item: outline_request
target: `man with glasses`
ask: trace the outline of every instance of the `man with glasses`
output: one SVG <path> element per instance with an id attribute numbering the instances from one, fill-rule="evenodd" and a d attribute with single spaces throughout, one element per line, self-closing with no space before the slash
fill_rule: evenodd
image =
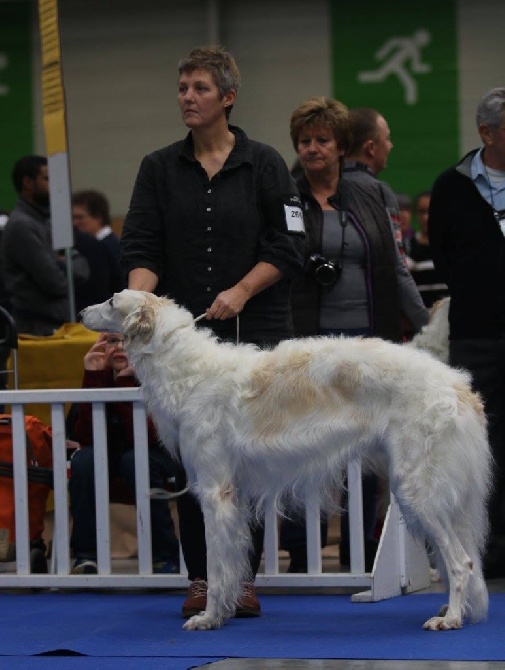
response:
<path id="1" fill-rule="evenodd" d="M 477 107 L 476 122 L 483 147 L 469 152 L 459 163 L 443 172 L 434 183 L 430 201 L 428 231 L 435 268 L 443 281 L 447 283 L 451 299 L 449 315 L 450 339 L 449 356 L 451 365 L 470 370 L 475 389 L 479 391 L 484 401 L 488 422 L 489 437 L 495 464 L 493 491 L 489 503 L 490 538 L 484 562 L 484 571 L 487 578 L 505 578 L 505 87 L 491 89 L 483 96 Z"/>
<path id="2" fill-rule="evenodd" d="M 71 546 L 76 558 L 71 574 L 96 574 L 96 522 L 92 420 L 92 406 L 88 402 L 77 406 L 75 422 L 69 434 L 82 445 L 71 460 L 71 474 L 69 486 L 71 511 L 73 522 Z M 84 357 L 84 369 L 83 388 L 109 388 L 134 387 L 139 386 L 123 346 L 123 340 L 119 334 L 102 333 Z M 107 431 L 109 475 L 111 479 L 121 477 L 132 496 L 135 492 L 134 441 L 133 432 L 133 410 L 131 402 L 107 403 Z M 179 546 L 167 501 L 152 499 L 151 507 L 153 573 L 177 573 L 179 569 Z M 167 480 L 175 474 L 175 464 L 159 442 L 153 423 L 149 419 L 148 431 L 150 487 L 160 489 L 165 488 Z"/>

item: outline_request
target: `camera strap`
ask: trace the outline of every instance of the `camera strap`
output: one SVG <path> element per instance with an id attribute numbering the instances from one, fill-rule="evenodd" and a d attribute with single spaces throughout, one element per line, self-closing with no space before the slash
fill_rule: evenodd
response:
<path id="1" fill-rule="evenodd" d="M 348 223 L 348 216 L 346 210 L 340 210 L 339 215 L 339 222 L 341 226 L 342 230 L 342 235 L 340 248 L 339 255 L 339 261 L 341 265 L 343 262 L 343 258 L 345 243 L 345 230 Z"/>
<path id="2" fill-rule="evenodd" d="M 339 258 L 335 259 L 342 266 L 345 243 L 345 230 L 348 223 L 348 211 L 345 205 L 344 196 L 340 187 L 339 187 L 335 196 L 330 199 L 329 202 L 335 210 L 337 212 L 340 225 L 342 229 L 342 236 L 339 254 Z M 363 169 L 361 168 L 355 167 L 354 169 Z M 361 164 L 356 163 L 356 166 Z M 346 165 L 346 172 L 348 169 Z"/>

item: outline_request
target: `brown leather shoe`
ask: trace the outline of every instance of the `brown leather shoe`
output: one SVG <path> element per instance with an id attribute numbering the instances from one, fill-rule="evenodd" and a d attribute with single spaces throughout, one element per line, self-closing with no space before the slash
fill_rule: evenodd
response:
<path id="1" fill-rule="evenodd" d="M 188 618 L 198 614 L 206 609 L 207 601 L 207 581 L 197 578 L 196 578 L 191 583 L 189 587 L 188 596 L 182 607 L 182 618 Z"/>
<path id="2" fill-rule="evenodd" d="M 239 618 L 258 617 L 261 613 L 261 607 L 259 601 L 256 596 L 253 582 L 243 582 L 242 594 L 237 603 L 235 617 Z"/>

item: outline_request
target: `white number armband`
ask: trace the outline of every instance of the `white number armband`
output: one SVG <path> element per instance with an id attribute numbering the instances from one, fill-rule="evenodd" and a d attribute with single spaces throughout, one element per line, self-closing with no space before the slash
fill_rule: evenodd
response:
<path id="1" fill-rule="evenodd" d="M 298 206 L 294 206 L 284 205 L 285 214 L 286 218 L 286 222 L 288 230 L 292 232 L 305 232 L 303 216 L 302 209 Z"/>

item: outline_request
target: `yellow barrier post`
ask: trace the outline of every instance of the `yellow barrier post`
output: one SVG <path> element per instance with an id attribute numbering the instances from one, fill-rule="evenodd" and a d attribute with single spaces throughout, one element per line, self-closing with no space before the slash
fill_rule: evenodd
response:
<path id="1" fill-rule="evenodd" d="M 65 99 L 63 83 L 57 0 L 39 0 L 39 22 L 42 51 L 42 86 L 43 120 L 48 158 L 48 165 L 50 180 L 49 184 L 51 201 L 51 221 L 53 244 L 53 249 L 65 249 L 66 262 L 69 291 L 69 322 L 75 322 L 76 311 L 72 277 L 71 251 L 73 246 L 73 232 L 71 210 L 71 198 L 70 175 L 67 140 Z"/>

